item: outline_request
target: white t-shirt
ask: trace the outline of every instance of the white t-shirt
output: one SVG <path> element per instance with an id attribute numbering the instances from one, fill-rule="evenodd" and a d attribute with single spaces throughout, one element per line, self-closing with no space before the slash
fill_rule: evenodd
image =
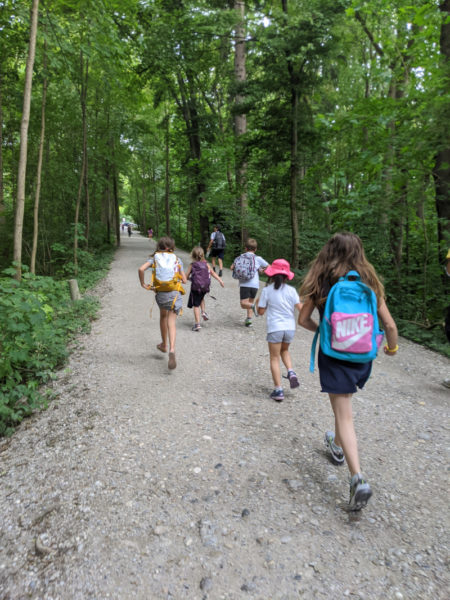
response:
<path id="1" fill-rule="evenodd" d="M 267 333 L 271 333 L 276 331 L 289 330 L 296 330 L 295 314 L 294 312 L 295 306 L 301 301 L 295 288 L 287 284 L 282 284 L 280 288 L 275 290 L 273 283 L 263 288 L 257 307 L 266 308 L 267 328 Z"/>
<path id="2" fill-rule="evenodd" d="M 255 256 L 255 261 L 256 271 L 254 276 L 250 280 L 244 281 L 240 281 L 240 287 L 244 287 L 259 288 L 259 269 L 267 267 L 269 263 L 259 256 Z M 248 252 L 244 254 L 253 254 Z"/>

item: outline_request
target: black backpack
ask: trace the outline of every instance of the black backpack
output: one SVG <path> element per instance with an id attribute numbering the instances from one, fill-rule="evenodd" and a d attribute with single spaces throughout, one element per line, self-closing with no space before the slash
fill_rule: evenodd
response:
<path id="1" fill-rule="evenodd" d="M 225 248 L 225 238 L 224 234 L 220 231 L 219 230 L 215 232 L 215 236 L 213 242 L 213 248 L 216 249 L 220 249 L 220 250 Z"/>

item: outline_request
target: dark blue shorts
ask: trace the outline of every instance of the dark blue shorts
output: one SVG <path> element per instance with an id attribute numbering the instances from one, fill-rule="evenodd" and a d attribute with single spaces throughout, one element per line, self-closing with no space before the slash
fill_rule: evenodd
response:
<path id="1" fill-rule="evenodd" d="M 318 362 L 321 386 L 323 392 L 334 394 L 351 394 L 356 392 L 358 388 L 362 389 L 370 376 L 372 367 L 372 362 L 364 363 L 356 363 L 333 358 L 326 355 L 319 349 Z"/>
<path id="2" fill-rule="evenodd" d="M 219 258 L 223 260 L 224 258 L 224 253 L 225 249 L 221 249 L 213 248 L 211 250 L 211 257 L 215 257 Z"/>

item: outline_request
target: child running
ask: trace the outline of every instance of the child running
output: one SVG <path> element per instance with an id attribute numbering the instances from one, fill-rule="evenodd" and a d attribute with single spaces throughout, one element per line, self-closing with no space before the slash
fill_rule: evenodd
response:
<path id="1" fill-rule="evenodd" d="M 174 254 L 175 242 L 171 237 L 161 237 L 158 242 L 155 253 L 138 270 L 140 283 L 143 288 L 156 291 L 156 301 L 160 310 L 160 328 L 162 341 L 157 345 L 157 349 L 165 354 L 169 348 L 168 368 L 172 370 L 177 367 L 175 352 L 176 330 L 176 319 L 182 308 L 182 296 L 185 292 L 181 284 L 187 282 L 186 276 L 183 270 L 183 262 Z M 151 267 L 154 267 L 154 277 L 152 277 L 152 284 L 145 284 L 145 271 Z"/>
<path id="2" fill-rule="evenodd" d="M 313 332 L 317 331 L 318 325 L 311 317 L 313 310 L 317 308 L 322 320 L 326 300 L 332 286 L 342 277 L 352 270 L 358 271 L 362 281 L 372 289 L 377 297 L 378 315 L 383 324 L 387 341 L 383 351 L 388 355 L 393 356 L 398 350 L 398 335 L 396 325 L 386 305 L 384 294 L 384 288 L 373 267 L 366 258 L 361 240 L 355 233 L 336 233 L 325 245 L 314 260 L 300 288 L 300 294 L 304 302 L 298 321 L 300 325 Z M 362 478 L 356 436 L 353 420 L 351 399 L 358 387 L 362 389 L 371 374 L 372 362 L 360 363 L 337 359 L 326 355 L 319 349 L 318 361 L 321 386 L 321 391 L 328 393 L 335 418 L 335 433 L 329 431 L 325 435 L 325 441 L 335 464 L 343 464 L 345 458 L 351 475 L 349 509 L 358 511 L 366 505 L 372 494 L 371 486 Z"/>
<path id="3" fill-rule="evenodd" d="M 245 322 L 245 327 L 251 327 L 253 314 L 257 315 L 255 308 L 255 300 L 259 287 L 259 273 L 264 272 L 264 269 L 268 266 L 268 262 L 260 256 L 256 256 L 257 244 L 256 239 L 249 238 L 245 245 L 245 252 L 233 262 L 230 268 L 233 271 L 238 261 L 242 260 L 248 264 L 253 265 L 252 271 L 250 277 L 246 279 L 239 278 L 240 298 L 240 305 L 246 311 L 247 315 Z"/>
<path id="4" fill-rule="evenodd" d="M 195 321 L 191 331 L 200 331 L 201 327 L 200 318 L 200 310 L 203 321 L 207 321 L 209 318 L 205 310 L 205 302 L 204 298 L 210 289 L 210 276 L 214 277 L 219 282 L 222 287 L 225 287 L 222 279 L 212 269 L 205 259 L 203 248 L 199 246 L 192 248 L 191 256 L 193 261 L 189 266 L 186 273 L 186 278 L 191 280 L 191 289 L 188 301 L 188 308 L 193 308 Z"/>
<path id="5" fill-rule="evenodd" d="M 292 367 L 292 363 L 289 351 L 289 346 L 294 337 L 296 326 L 294 310 L 300 311 L 301 307 L 299 296 L 296 290 L 285 282 L 294 278 L 294 274 L 290 269 L 290 263 L 283 259 L 278 259 L 265 269 L 265 274 L 269 276 L 267 286 L 263 288 L 260 298 L 256 303 L 258 314 L 262 316 L 267 311 L 267 340 L 269 348 L 271 373 L 275 387 L 269 397 L 280 403 L 285 399 L 281 381 L 280 357 L 287 370 L 287 375 L 292 389 L 299 386 L 298 378 Z"/>

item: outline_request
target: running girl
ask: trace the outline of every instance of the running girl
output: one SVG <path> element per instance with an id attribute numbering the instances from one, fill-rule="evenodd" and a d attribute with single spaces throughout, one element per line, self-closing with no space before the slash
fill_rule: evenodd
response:
<path id="1" fill-rule="evenodd" d="M 290 269 L 290 263 L 283 259 L 278 259 L 265 269 L 265 274 L 269 276 L 267 286 L 263 288 L 261 295 L 255 306 L 259 315 L 264 315 L 267 311 L 267 340 L 269 348 L 271 372 L 275 388 L 269 396 L 278 402 L 285 400 L 281 380 L 280 357 L 287 370 L 287 375 L 292 389 L 299 386 L 298 378 L 292 367 L 292 362 L 288 347 L 294 337 L 296 326 L 294 309 L 300 311 L 301 307 L 299 296 L 295 288 L 285 282 L 294 278 L 294 274 Z"/>
<path id="2" fill-rule="evenodd" d="M 375 292 L 378 304 L 378 316 L 383 324 L 387 341 L 384 351 L 387 355 L 394 355 L 398 349 L 398 337 L 396 325 L 386 305 L 383 286 L 373 267 L 366 258 L 361 240 L 355 233 L 337 233 L 325 245 L 314 260 L 300 288 L 300 294 L 304 302 L 298 321 L 300 325 L 313 332 L 317 331 L 318 325 L 311 317 L 313 310 L 317 308 L 322 319 L 328 293 L 333 285 L 350 271 L 354 270 L 358 272 L 362 281 Z M 335 418 L 335 432 L 327 432 L 324 439 L 335 464 L 342 464 L 345 456 L 351 477 L 349 506 L 351 510 L 359 510 L 366 505 L 372 494 L 370 486 L 363 478 L 361 474 L 356 434 L 353 421 L 351 400 L 358 387 L 362 389 L 371 374 L 372 362 L 360 363 L 345 361 L 327 356 L 319 349 L 318 362 L 322 392 L 328 393 Z"/>
<path id="3" fill-rule="evenodd" d="M 200 310 L 202 319 L 206 322 L 209 318 L 205 308 L 205 303 L 204 296 L 209 292 L 210 286 L 210 276 L 214 277 L 219 282 L 222 287 L 225 287 L 221 277 L 216 274 L 205 259 L 203 248 L 199 246 L 193 248 L 191 255 L 193 261 L 189 266 L 186 273 L 186 278 L 191 280 L 191 289 L 188 301 L 188 308 L 193 308 L 195 321 L 191 331 L 200 331 L 201 327 L 200 318 Z"/>
<path id="4" fill-rule="evenodd" d="M 163 237 L 158 240 L 156 251 L 138 270 L 140 283 L 143 288 L 156 291 L 156 301 L 160 310 L 160 328 L 162 341 L 157 345 L 157 349 L 164 353 L 169 352 L 168 368 L 173 370 L 177 367 L 175 352 L 176 330 L 176 319 L 182 308 L 182 296 L 185 292 L 181 284 L 186 282 L 186 276 L 183 270 L 183 262 L 174 254 L 175 242 L 171 237 Z M 145 284 L 145 270 L 154 267 L 153 284 Z"/>

